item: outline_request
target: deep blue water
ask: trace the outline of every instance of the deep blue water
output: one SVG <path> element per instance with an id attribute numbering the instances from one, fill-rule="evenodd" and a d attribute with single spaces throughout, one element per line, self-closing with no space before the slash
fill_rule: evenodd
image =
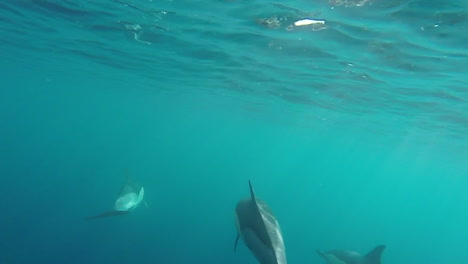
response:
<path id="1" fill-rule="evenodd" d="M 269 204 L 281 224 L 289 263 L 324 263 L 315 249 L 345 248 L 365 253 L 379 244 L 386 244 L 382 264 L 468 263 L 468 1 L 324 1 L 263 1 L 97 0 L 93 1 L 49 0 L 5 0 L 0 3 L 0 245 L 0 264 L 33 263 L 257 263 L 242 242 L 234 254 L 234 209 L 238 200 L 249 196 L 248 179 L 252 180 L 257 195 Z M 142 206 L 124 216 L 87 222 L 82 218 L 110 209 L 124 180 L 125 169 L 145 187 L 148 208 Z M 294 21 L 306 18 L 326 19 L 325 26 L 293 27 Z"/>

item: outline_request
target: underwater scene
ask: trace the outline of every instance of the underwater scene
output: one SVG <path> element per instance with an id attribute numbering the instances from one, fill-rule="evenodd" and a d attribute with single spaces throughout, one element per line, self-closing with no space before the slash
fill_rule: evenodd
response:
<path id="1" fill-rule="evenodd" d="M 468 1 L 378 0 L 287 0 L 283 1 L 235 0 L 5 0 L 0 3 L 0 264 L 150 264 L 208 263 L 244 264 L 468 264 Z"/>

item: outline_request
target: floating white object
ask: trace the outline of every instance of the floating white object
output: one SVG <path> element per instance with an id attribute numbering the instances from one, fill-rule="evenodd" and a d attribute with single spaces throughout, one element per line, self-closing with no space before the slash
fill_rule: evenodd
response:
<path id="1" fill-rule="evenodd" d="M 299 20 L 294 23 L 295 26 L 303 26 L 315 24 L 325 24 L 325 20 L 321 20 L 307 19 L 302 19 L 304 20 Z"/>

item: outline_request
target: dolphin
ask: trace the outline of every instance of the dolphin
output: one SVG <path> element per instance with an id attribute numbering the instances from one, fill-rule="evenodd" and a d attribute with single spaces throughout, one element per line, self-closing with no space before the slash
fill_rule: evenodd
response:
<path id="1" fill-rule="evenodd" d="M 144 188 L 138 184 L 130 180 L 128 176 L 124 185 L 123 185 L 115 202 L 112 210 L 93 216 L 85 218 L 85 220 L 89 220 L 101 218 L 105 217 L 123 215 L 127 214 L 134 209 L 140 205 L 143 200 L 144 196 Z M 146 203 L 144 204 L 148 207 Z"/>
<path id="2" fill-rule="evenodd" d="M 236 250 L 239 238 L 241 238 L 260 264 L 287 264 L 285 248 L 281 231 L 278 222 L 266 203 L 255 196 L 251 182 L 249 180 L 250 198 L 240 200 L 237 204 L 235 211 L 235 216 L 236 226 L 238 231 L 234 246 L 234 252 Z"/>
<path id="3" fill-rule="evenodd" d="M 322 256 L 325 260 L 327 264 L 381 264 L 381 256 L 386 246 L 384 245 L 379 245 L 371 251 L 365 255 L 360 254 L 349 250 L 333 250 L 326 252 L 321 251 L 317 249 L 317 253 Z"/>

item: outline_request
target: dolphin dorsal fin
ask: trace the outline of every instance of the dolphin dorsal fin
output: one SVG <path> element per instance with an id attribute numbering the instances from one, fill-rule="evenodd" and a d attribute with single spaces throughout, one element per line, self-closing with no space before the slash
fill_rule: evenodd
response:
<path id="1" fill-rule="evenodd" d="M 251 200 L 256 203 L 256 200 L 253 188 L 250 179 L 249 181 L 249 185 L 251 197 Z"/>
<path id="2" fill-rule="evenodd" d="M 326 257 L 324 252 L 321 250 L 316 250 L 317 253 L 321 256 L 325 258 Z"/>
<path id="3" fill-rule="evenodd" d="M 381 264 L 381 257 L 382 253 L 386 246 L 384 245 L 379 245 L 371 251 L 365 256 L 368 261 L 369 264 Z"/>

